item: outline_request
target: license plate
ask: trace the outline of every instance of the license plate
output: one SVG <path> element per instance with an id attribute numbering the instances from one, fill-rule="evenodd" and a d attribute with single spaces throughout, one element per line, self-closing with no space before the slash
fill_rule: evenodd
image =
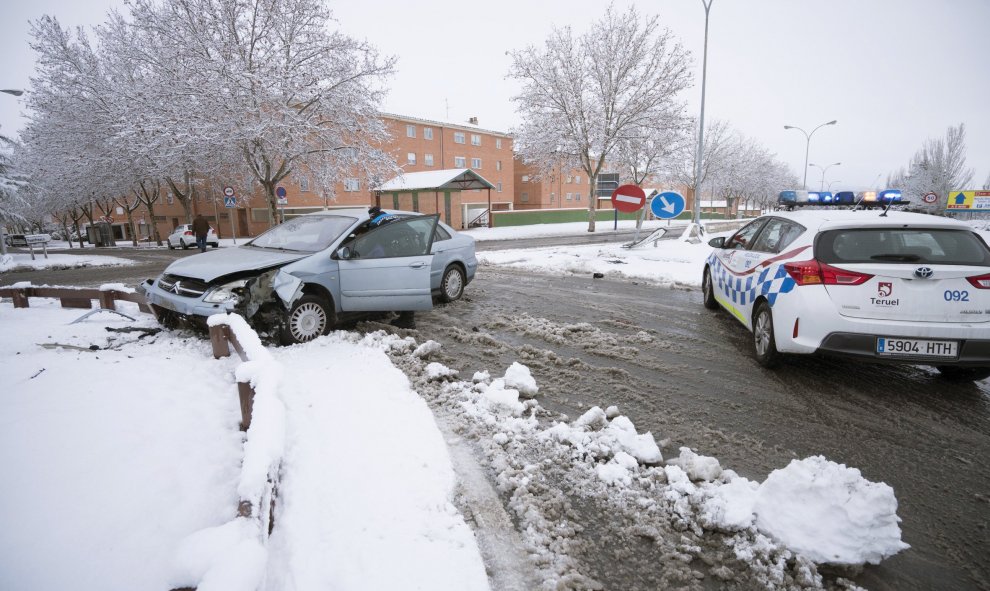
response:
<path id="1" fill-rule="evenodd" d="M 886 356 L 953 358 L 958 357 L 958 345 L 957 341 L 939 340 L 928 340 L 885 337 L 878 337 L 876 345 L 877 355 Z"/>
<path id="2" fill-rule="evenodd" d="M 155 294 L 150 294 L 150 298 L 151 302 L 158 305 L 163 308 L 173 311 L 177 311 L 175 305 L 166 299 L 159 296 Z"/>

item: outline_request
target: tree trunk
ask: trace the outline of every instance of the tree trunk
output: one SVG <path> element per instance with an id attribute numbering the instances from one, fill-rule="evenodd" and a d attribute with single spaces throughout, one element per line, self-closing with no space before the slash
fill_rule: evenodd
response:
<path id="1" fill-rule="evenodd" d="M 588 214 L 589 225 L 587 231 L 591 233 L 595 232 L 597 198 L 597 174 L 593 176 L 589 175 L 590 183 L 589 197 Z"/>

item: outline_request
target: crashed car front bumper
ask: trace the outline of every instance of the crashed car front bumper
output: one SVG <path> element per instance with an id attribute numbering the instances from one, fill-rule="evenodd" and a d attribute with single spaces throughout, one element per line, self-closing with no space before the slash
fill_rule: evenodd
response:
<path id="1" fill-rule="evenodd" d="M 147 301 L 151 306 L 186 317 L 199 317 L 203 319 L 215 314 L 234 312 L 235 302 L 231 301 L 222 303 L 209 303 L 204 301 L 210 290 L 196 297 L 180 295 L 172 291 L 166 291 L 159 286 L 159 280 L 147 282 L 143 285 Z"/>

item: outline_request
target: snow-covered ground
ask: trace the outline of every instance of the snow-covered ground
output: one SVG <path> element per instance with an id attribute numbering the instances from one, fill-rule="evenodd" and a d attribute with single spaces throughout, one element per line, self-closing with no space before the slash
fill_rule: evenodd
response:
<path id="1" fill-rule="evenodd" d="M 857 470 L 815 456 L 783 466 L 758 484 L 688 450 L 662 450 L 661 434 L 641 433 L 617 408 L 594 408 L 572 421 L 541 409 L 538 386 L 523 363 L 491 368 L 468 379 L 429 359 L 443 345 L 379 331 L 338 332 L 302 346 L 272 349 L 244 334 L 253 361 L 212 360 L 208 340 L 180 332 L 114 332 L 107 329 L 152 328 L 155 321 L 123 303 L 122 311 L 139 317 L 136 323 L 106 312 L 73 324 L 81 311 L 61 309 L 52 301 L 33 299 L 28 310 L 0 303 L 0 469 L 6 479 L 0 493 L 0 589 L 166 589 L 186 585 L 207 589 L 525 589 L 592 584 L 569 552 L 577 531 L 559 512 L 559 492 L 548 489 L 544 469 L 563 474 L 574 490 L 636 516 L 661 545 L 682 558 L 668 565 L 690 580 L 700 557 L 718 580 L 752 581 L 773 588 L 824 586 L 814 563 L 872 564 L 903 549 L 892 488 L 864 480 Z M 492 511 L 476 504 L 488 482 L 472 482 L 447 450 L 466 446 L 481 451 L 507 509 L 520 525 L 518 556 L 491 541 Z M 276 526 L 270 538 L 256 519 L 235 518 L 239 500 L 255 498 L 270 458 L 280 461 Z M 251 430 L 241 435 L 235 378 L 252 379 L 258 391 Z M 706 557 L 705 539 L 730 549 L 729 558 Z"/>

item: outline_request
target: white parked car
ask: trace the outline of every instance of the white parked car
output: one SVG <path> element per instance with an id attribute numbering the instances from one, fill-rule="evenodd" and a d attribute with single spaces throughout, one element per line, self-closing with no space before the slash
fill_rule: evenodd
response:
<path id="1" fill-rule="evenodd" d="M 196 238 L 192 230 L 191 224 L 178 225 L 175 230 L 167 237 L 167 244 L 169 249 L 179 248 L 186 249 L 196 246 Z M 219 239 L 213 228 L 211 227 L 207 236 L 207 245 L 216 248 L 219 246 Z"/>
<path id="2" fill-rule="evenodd" d="M 990 246 L 968 225 L 948 218 L 896 211 L 815 210 L 773 213 L 758 218 L 728 238 L 716 237 L 708 243 L 715 248 L 704 266 L 702 280 L 704 305 L 712 310 L 722 306 L 753 332 L 755 355 L 760 364 L 772 368 L 784 354 L 836 354 L 877 361 L 935 366 L 947 379 L 980 380 L 990 376 Z"/>

